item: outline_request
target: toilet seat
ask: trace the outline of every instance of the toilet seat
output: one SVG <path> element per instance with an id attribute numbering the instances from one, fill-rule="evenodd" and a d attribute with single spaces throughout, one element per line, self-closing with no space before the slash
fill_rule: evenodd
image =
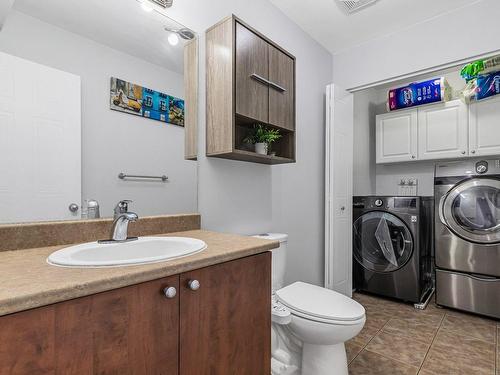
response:
<path id="1" fill-rule="evenodd" d="M 302 282 L 297 282 L 275 292 L 279 301 L 289 309 L 292 314 L 313 321 L 330 324 L 345 325 L 354 325 L 365 321 L 365 311 L 362 305 L 348 297 L 331 290 Z"/>

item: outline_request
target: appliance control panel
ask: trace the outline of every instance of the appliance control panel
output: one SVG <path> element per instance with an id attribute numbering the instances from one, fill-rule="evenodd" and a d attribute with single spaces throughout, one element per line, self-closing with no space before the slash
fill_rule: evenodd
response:
<path id="1" fill-rule="evenodd" d="M 354 209 L 365 209 L 394 210 L 398 211 L 399 210 L 407 212 L 419 209 L 419 201 L 420 197 L 398 197 L 376 196 L 371 196 L 369 197 L 354 197 L 353 201 L 353 205 Z"/>

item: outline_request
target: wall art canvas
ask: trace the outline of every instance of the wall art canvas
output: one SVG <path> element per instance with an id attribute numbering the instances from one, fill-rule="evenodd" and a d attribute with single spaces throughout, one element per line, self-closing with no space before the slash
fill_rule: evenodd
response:
<path id="1" fill-rule="evenodd" d="M 150 89 L 113 77 L 112 76 L 110 88 L 110 109 L 115 110 L 140 116 L 151 119 L 180 126 L 184 126 L 184 100 Z"/>

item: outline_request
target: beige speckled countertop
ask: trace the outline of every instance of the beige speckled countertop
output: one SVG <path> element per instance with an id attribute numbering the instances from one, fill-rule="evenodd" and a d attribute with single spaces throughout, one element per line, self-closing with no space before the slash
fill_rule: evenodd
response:
<path id="1" fill-rule="evenodd" d="M 0 316 L 71 299 L 156 279 L 264 252 L 279 247 L 279 242 L 260 239 L 249 237 L 198 230 L 187 231 L 167 234 L 165 236 L 181 236 L 197 238 L 206 242 L 208 246 L 206 250 L 191 256 L 164 262 L 145 265 L 108 268 L 65 268 L 53 266 L 46 263 L 46 259 L 49 254 L 69 245 L 0 252 Z"/>

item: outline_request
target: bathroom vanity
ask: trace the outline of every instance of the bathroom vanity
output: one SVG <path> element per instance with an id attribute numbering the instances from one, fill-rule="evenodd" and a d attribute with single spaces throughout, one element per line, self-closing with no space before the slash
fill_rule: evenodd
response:
<path id="1" fill-rule="evenodd" d="M 51 266 L 45 262 L 46 256 L 62 246 L 56 246 L 0 252 L 2 290 L 0 297 L 0 374 L 196 374 L 266 374 L 270 367 L 270 339 L 271 253 L 267 251 L 278 246 L 278 242 L 204 231 L 195 229 L 165 234 L 171 236 L 184 236 L 204 240 L 209 247 L 203 252 L 187 257 L 164 262 L 128 267 L 102 268 L 68 268 Z"/>

